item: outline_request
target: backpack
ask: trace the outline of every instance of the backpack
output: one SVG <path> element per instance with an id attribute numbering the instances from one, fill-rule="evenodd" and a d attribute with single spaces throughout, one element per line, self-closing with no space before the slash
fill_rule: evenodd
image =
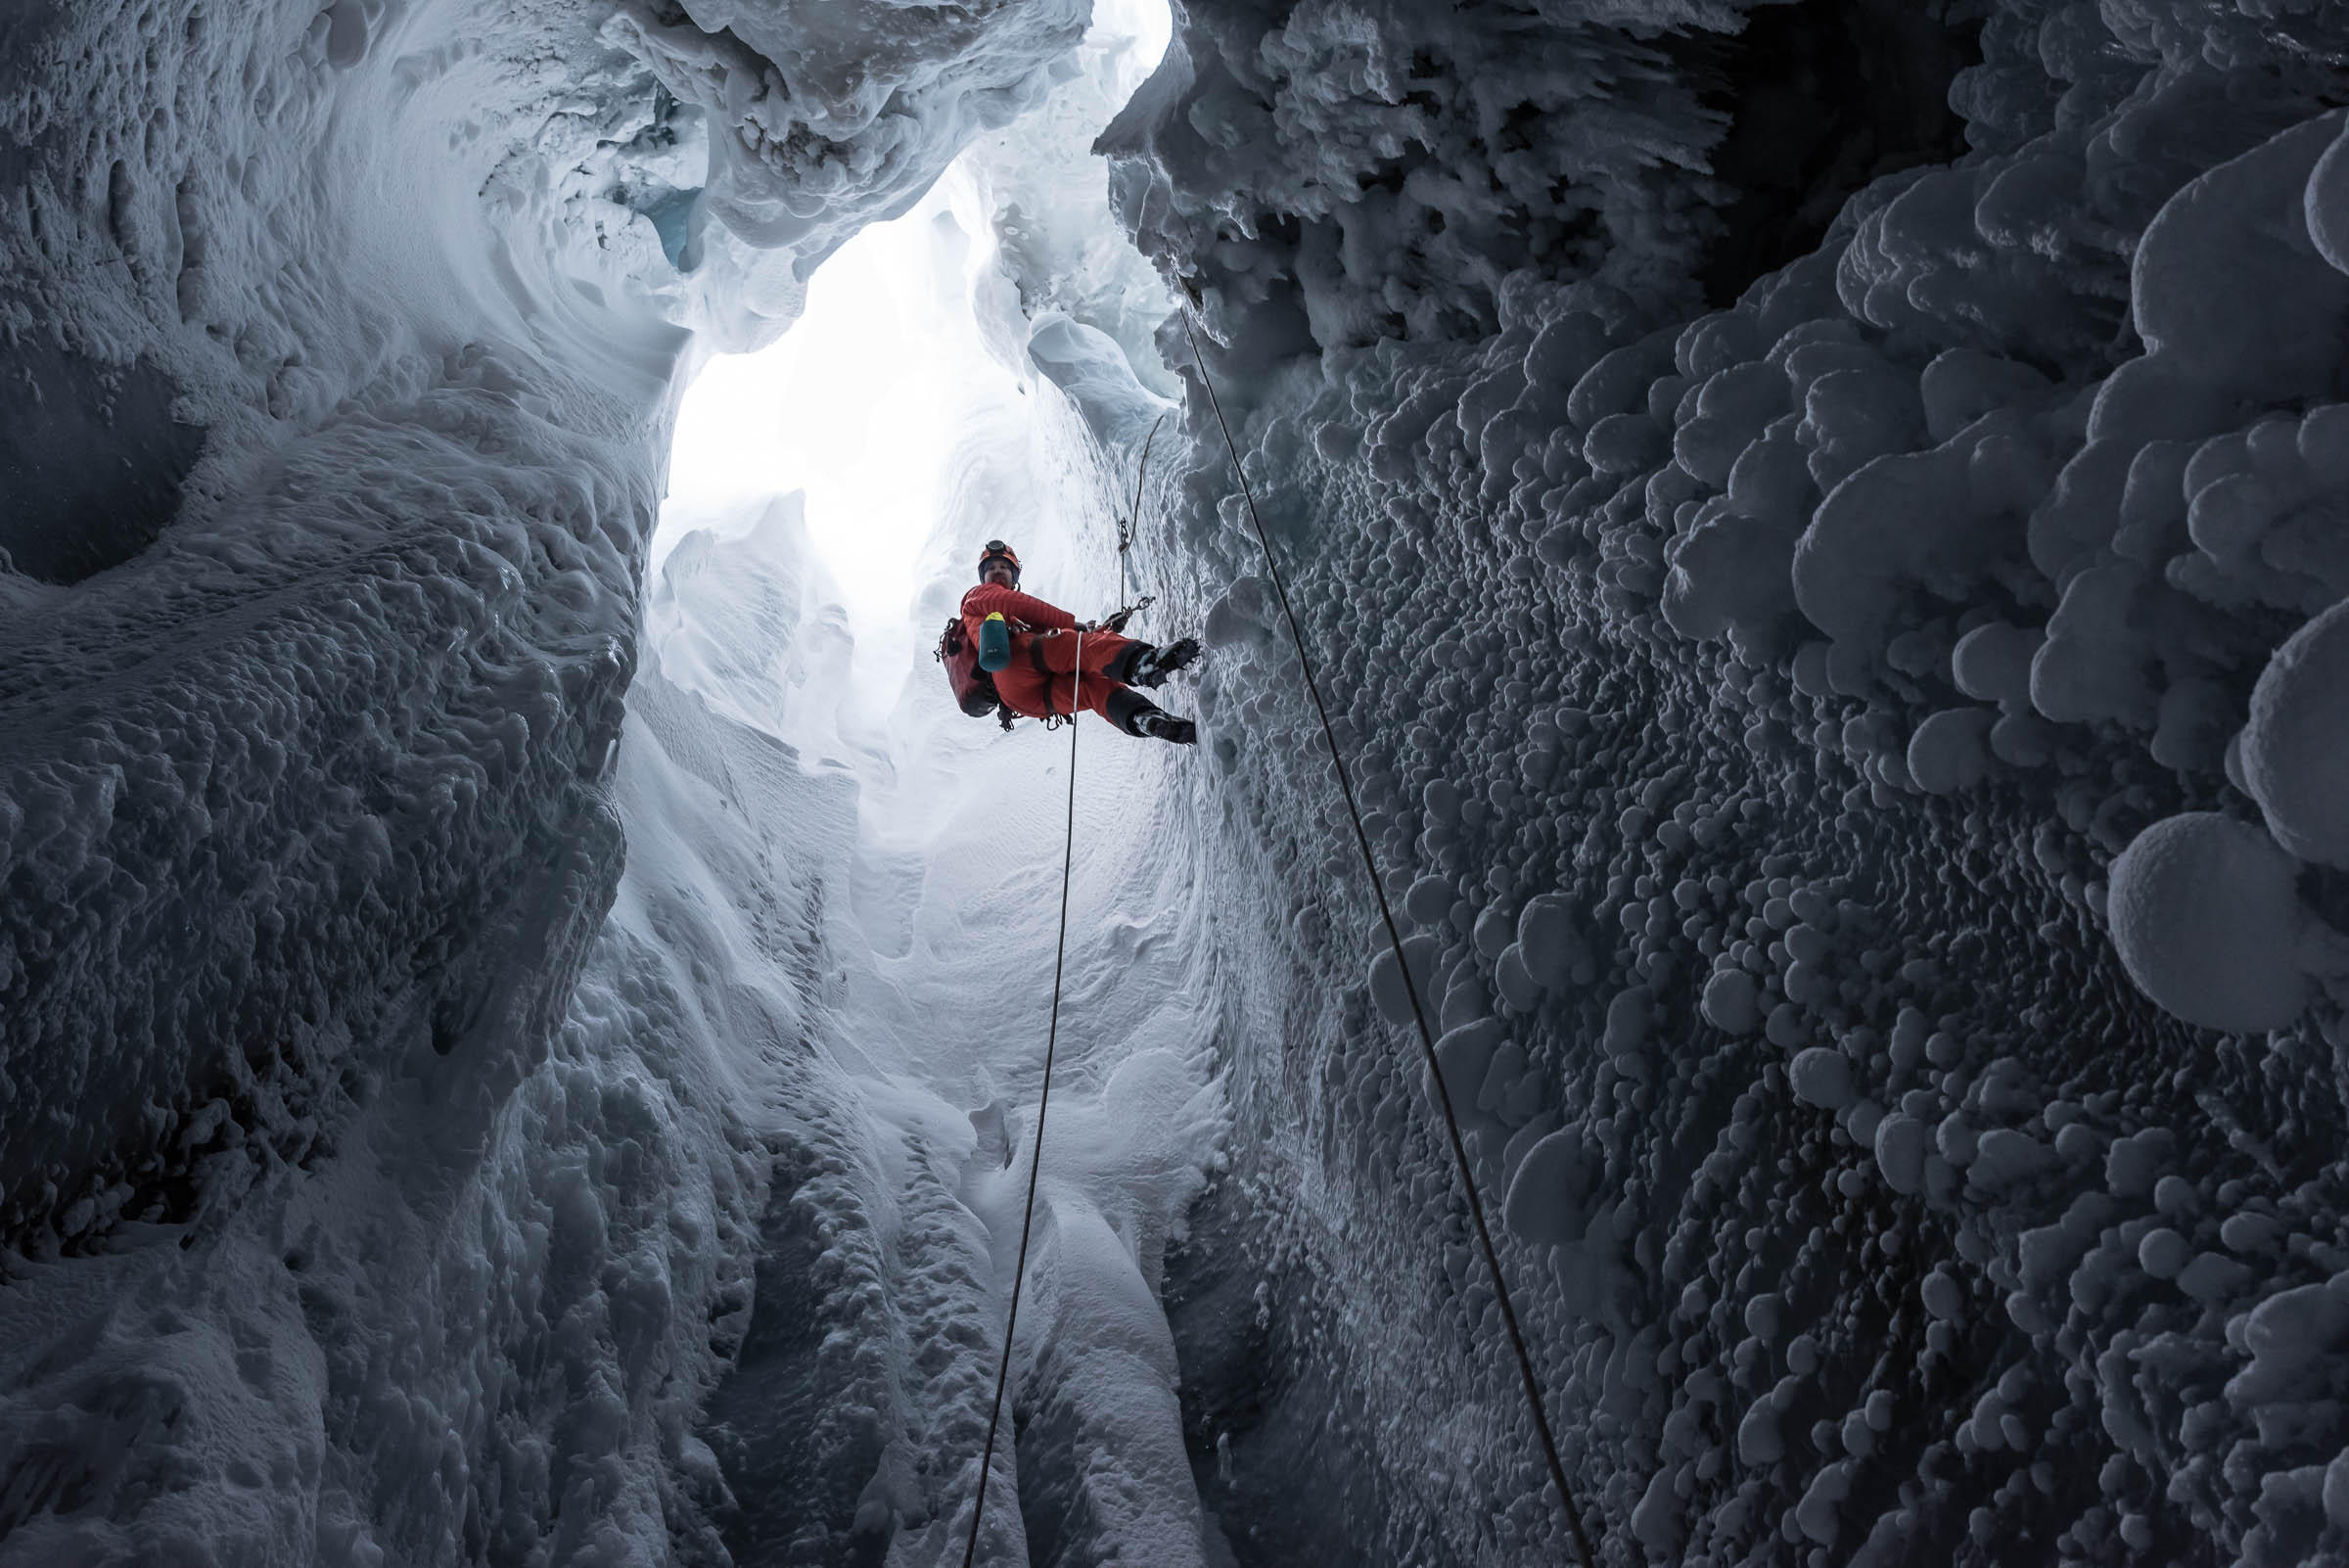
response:
<path id="1" fill-rule="evenodd" d="M 935 655 L 944 668 L 951 689 L 962 712 L 972 717 L 984 717 L 995 712 L 1007 729 L 1011 726 L 1008 710 L 1002 710 L 991 674 L 978 667 L 979 650 L 966 633 L 960 617 L 947 621 Z"/>

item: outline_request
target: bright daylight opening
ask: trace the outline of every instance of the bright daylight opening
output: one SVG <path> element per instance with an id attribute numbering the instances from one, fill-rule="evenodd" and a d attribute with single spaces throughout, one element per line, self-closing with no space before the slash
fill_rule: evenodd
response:
<path id="1" fill-rule="evenodd" d="M 1051 392 L 1027 361 L 1025 339 L 1004 327 L 1022 308 L 1000 266 L 997 215 L 1049 205 L 1065 226 L 1073 213 L 1089 250 L 1128 243 L 1108 216 L 1105 167 L 1089 153 L 1090 139 L 1159 63 L 1172 32 L 1163 0 L 1101 0 L 1080 54 L 1082 75 L 1059 89 L 1053 102 L 964 154 L 908 213 L 861 230 L 810 277 L 803 317 L 763 351 L 714 358 L 685 393 L 677 418 L 668 495 L 652 552 L 655 577 L 678 541 L 700 530 L 722 541 L 748 533 L 798 504 L 806 553 L 820 570 L 816 596 L 839 606 L 853 647 L 846 681 L 853 707 L 883 713 L 927 643 L 914 624 L 914 600 L 940 562 L 925 555 L 973 466 L 990 469 L 990 489 L 1015 495 L 1037 488 L 999 470 L 1033 452 L 1039 392 Z M 984 460 L 965 449 L 975 436 L 986 443 Z M 794 542 L 790 528 L 761 536 Z"/>
<path id="2" fill-rule="evenodd" d="M 741 945 L 713 945 L 696 961 L 746 989 L 781 885 L 801 873 L 817 915 L 774 1008 L 839 1089 L 806 1115 L 875 1155 L 873 1205 L 904 1219 L 891 1254 L 892 1288 L 936 1304 L 937 1323 L 1006 1325 L 1012 1280 L 1023 1279 L 1019 1355 L 1074 1419 L 1021 1437 L 1019 1466 L 1085 1480 L 1084 1528 L 1105 1545 L 1076 1556 L 1202 1568 L 1206 1528 L 1180 1428 L 1174 1347 L 1157 1298 L 1163 1251 L 1217 1161 L 1227 1127 L 1216 1063 L 1218 1007 L 1197 858 L 1184 853 L 1205 775 L 1195 753 L 1082 719 L 1073 732 L 966 716 L 930 655 L 990 534 L 1015 541 L 1028 590 L 1082 617 L 1106 615 L 1121 585 L 1114 518 L 1130 506 L 1139 452 L 1174 390 L 1153 341 L 1174 302 L 1112 215 L 1096 137 L 1159 63 L 1171 31 L 1164 0 L 1109 0 L 1045 103 L 971 146 L 909 212 L 862 231 L 812 275 L 802 318 L 766 351 L 709 364 L 682 401 L 646 606 L 647 700 L 714 716 L 680 728 L 698 771 L 625 815 L 633 885 L 663 890 L 663 921 L 685 909 L 755 908 Z M 947 1561 L 981 1537 L 980 1510 L 926 1509 L 876 1487 L 858 1511 L 906 1520 L 892 1560 Z M 986 1512 L 986 1560 L 1011 1560 L 1026 1504 L 1007 1470 Z M 931 1393 L 928 1356 L 897 1370 L 917 1403 L 986 1400 L 973 1379 Z M 752 1365 L 738 1383 L 745 1409 L 796 1397 Z M 707 853 L 678 833 L 699 809 L 723 825 Z M 1039 1154 L 1046 1046 L 1055 1065 L 1049 1148 Z M 1141 636 L 1171 640 L 1185 629 L 1146 620 Z M 1189 709 L 1197 674 L 1164 694 Z M 958 1419 L 984 1426 L 992 1407 L 973 1403 Z M 1040 1261 L 1021 1269 L 1032 1218 Z M 1137 585 L 1157 560 L 1136 548 Z"/>

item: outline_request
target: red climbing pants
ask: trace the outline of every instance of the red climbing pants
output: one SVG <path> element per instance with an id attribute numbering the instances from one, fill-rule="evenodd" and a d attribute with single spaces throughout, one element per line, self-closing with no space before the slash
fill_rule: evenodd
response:
<path id="1" fill-rule="evenodd" d="M 1106 672 L 1136 646 L 1134 639 L 1101 630 L 1082 635 L 1082 674 L 1075 679 L 1081 635 L 1070 629 L 1046 632 L 1015 632 L 1009 665 L 994 673 L 995 688 L 1002 702 L 1014 712 L 1032 717 L 1071 714 L 1072 683 L 1076 684 L 1077 705 L 1110 718 L 1105 704 L 1126 686 Z"/>

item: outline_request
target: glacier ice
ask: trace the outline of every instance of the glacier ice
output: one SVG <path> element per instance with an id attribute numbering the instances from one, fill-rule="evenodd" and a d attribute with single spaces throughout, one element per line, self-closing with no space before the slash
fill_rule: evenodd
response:
<path id="1" fill-rule="evenodd" d="M 1201 748 L 1181 764 L 1081 730 L 1074 964 L 990 1561 L 1555 1561 L 1562 1547 L 1401 1000 L 1405 965 L 1438 1006 L 1439 1056 L 1581 1501 L 1614 1561 L 2302 1562 L 2349 1552 L 2349 1198 L 2339 1155 L 2349 909 L 2339 774 L 2349 531 L 2349 24 L 2334 6 L 2209 0 L 1641 0 L 1441 8 L 1369 0 L 1188 0 L 1154 69 L 1128 8 L 856 3 L 127 0 L 0 20 L 0 1562 L 936 1562 L 960 1549 L 1028 1172 L 1068 738 L 965 724 L 899 630 L 943 619 L 975 538 L 1017 529 L 1048 597 L 1107 609 L 1140 440 L 1170 406 L 1126 569 L 1204 642 Z M 860 229 L 949 207 L 939 285 L 1009 402 L 961 430 L 898 616 L 862 620 L 788 496 L 662 518 L 677 407 L 713 356 L 773 343 Z M 1176 303 L 1194 296 L 1205 356 L 1316 653 L 1406 942 L 1386 950 Z"/>

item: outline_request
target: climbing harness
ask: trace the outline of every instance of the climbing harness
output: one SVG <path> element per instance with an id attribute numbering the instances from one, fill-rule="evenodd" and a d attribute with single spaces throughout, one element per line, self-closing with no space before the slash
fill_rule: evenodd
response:
<path id="1" fill-rule="evenodd" d="M 1007 634 L 1002 641 L 1002 663 L 990 664 L 988 633 L 1009 628 L 1001 615 L 990 615 L 983 624 L 981 638 L 973 642 L 959 616 L 947 620 L 933 657 L 943 666 L 959 708 L 969 717 L 996 716 L 1005 732 L 1013 728 L 1013 712 L 1001 701 L 992 673 L 1006 665 L 1011 655 Z M 1154 596 L 1146 595 L 1104 618 L 1094 629 L 1121 633 L 1131 618 L 1154 603 Z M 1039 675 L 1051 674 L 1044 661 L 1042 636 L 1059 634 L 1047 632 L 1031 638 L 1028 647 L 1031 664 Z M 1073 720 L 1073 715 L 1047 714 L 1041 720 L 1048 731 Z"/>
<path id="2" fill-rule="evenodd" d="M 1056 628 L 1032 635 L 1027 647 L 1031 666 L 1043 681 L 1046 711 L 1040 720 L 1048 732 L 1065 724 L 1073 724 L 1081 708 L 1081 686 L 1083 673 L 1082 666 L 1082 646 L 1083 631 L 1081 626 L 1075 631 L 1078 638 L 1076 657 L 1077 667 L 1073 673 L 1072 709 L 1068 715 L 1060 715 L 1049 708 L 1049 677 L 1051 673 L 1044 653 L 1046 639 L 1061 634 Z"/>
<path id="3" fill-rule="evenodd" d="M 1057 1040 L 1057 1025 L 1065 967 L 1065 954 L 1073 854 L 1077 730 L 1075 722 L 1082 679 L 1082 629 L 1078 631 L 1077 668 L 1072 673 L 1072 694 L 1070 770 L 1058 941 L 1047 1041 L 1020 1243 L 1002 1349 L 963 1568 L 972 1568 L 1007 1381 L 1031 1235 Z"/>
<path id="4" fill-rule="evenodd" d="M 1318 688 L 1308 648 L 1234 441 L 1206 368 L 1189 310 L 1181 312 L 1198 370 L 1243 489 L 1248 512 L 1295 644 L 1308 691 L 1318 714 L 1343 798 L 1408 999 L 1474 1227 L 1488 1268 L 1552 1484 L 1556 1487 L 1568 1529 L 1585 1568 L 1595 1568 L 1597 1560 L 1568 1484 L 1526 1344 L 1493 1240 L 1452 1102 L 1436 1054 L 1435 1038 L 1407 960 L 1331 718 Z M 1185 292 L 1195 309 L 1200 300 L 1186 282 Z"/>

